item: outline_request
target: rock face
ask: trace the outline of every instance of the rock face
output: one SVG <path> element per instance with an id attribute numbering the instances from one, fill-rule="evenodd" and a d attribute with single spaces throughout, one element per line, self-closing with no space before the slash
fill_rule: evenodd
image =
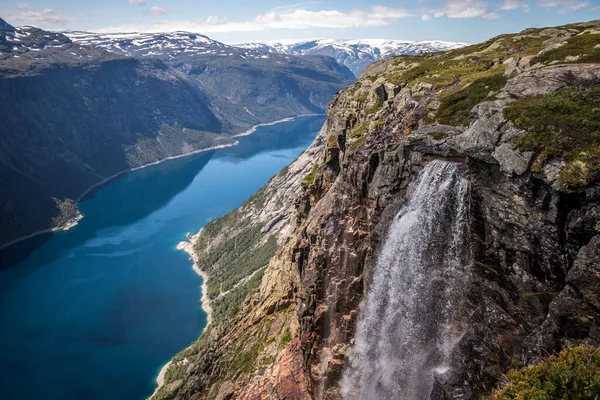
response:
<path id="1" fill-rule="evenodd" d="M 573 184 L 563 178 L 572 164 L 587 167 L 589 151 L 547 157 L 549 148 L 526 150 L 519 144 L 536 134 L 535 126 L 520 128 L 524 121 L 511 119 L 509 109 L 524 99 L 543 100 L 577 87 L 582 95 L 600 88 L 600 60 L 581 63 L 565 56 L 594 53 L 595 41 L 569 55 L 571 47 L 599 32 L 600 23 L 588 23 L 502 36 L 479 45 L 428 57 L 393 57 L 372 65 L 354 85 L 335 96 L 329 107 L 325 124 L 310 149 L 264 188 L 269 203 L 252 201 L 233 213 L 253 217 L 247 228 L 240 230 L 225 219 L 217 219 L 198 248 L 199 255 L 210 254 L 210 244 L 227 235 L 237 234 L 284 215 L 276 233 L 279 246 L 265 271 L 261 282 L 230 315 L 200 338 L 188 359 L 192 366 L 174 375 L 168 388 L 155 397 L 185 399 L 235 398 L 240 399 L 342 399 L 340 387 L 353 350 L 355 331 L 373 280 L 374 268 L 394 217 L 405 203 L 419 173 L 435 158 L 460 163 L 470 183 L 468 240 L 471 262 L 460 299 L 465 311 L 459 317 L 464 325 L 448 356 L 448 366 L 436 372 L 429 399 L 475 399 L 492 392 L 507 370 L 536 362 L 566 346 L 577 344 L 600 345 L 600 290 L 598 284 L 600 232 L 600 178 L 597 174 Z M 278 321 L 291 309 L 295 318 L 286 319 L 292 339 L 281 342 L 279 337 L 256 333 L 267 323 L 271 333 L 288 332 Z M 510 58 L 529 59 L 505 76 L 506 60 Z M 209 282 L 228 268 L 224 265 L 209 274 Z M 554 172 L 545 173 L 549 164 Z"/>

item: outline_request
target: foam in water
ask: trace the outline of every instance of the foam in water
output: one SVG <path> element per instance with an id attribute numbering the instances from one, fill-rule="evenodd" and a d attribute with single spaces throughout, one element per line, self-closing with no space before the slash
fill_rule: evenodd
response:
<path id="1" fill-rule="evenodd" d="M 436 160 L 428 164 L 419 176 L 414 189 L 393 222 L 376 264 L 372 283 L 367 294 L 365 308 L 359 320 L 349 367 L 345 372 L 342 384 L 342 395 L 349 400 L 421 400 L 430 398 L 435 374 L 442 374 L 451 369 L 449 353 L 465 331 L 464 317 L 465 311 L 464 293 L 469 272 L 468 217 L 469 181 L 460 173 L 459 164 Z"/>

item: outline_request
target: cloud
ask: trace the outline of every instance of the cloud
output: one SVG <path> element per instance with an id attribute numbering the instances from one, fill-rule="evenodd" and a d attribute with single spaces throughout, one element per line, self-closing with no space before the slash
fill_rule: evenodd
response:
<path id="1" fill-rule="evenodd" d="M 49 8 L 39 8 L 26 4 L 19 4 L 14 8 L 0 9 L 0 14 L 10 23 L 16 25 L 57 25 L 62 26 L 74 21 L 75 19 L 66 15 L 61 14 Z"/>
<path id="2" fill-rule="evenodd" d="M 145 0 L 128 0 L 128 3 L 132 5 L 141 6 L 145 5 L 146 4 Z"/>
<path id="3" fill-rule="evenodd" d="M 494 12 L 490 12 L 483 15 L 483 18 L 490 19 L 499 19 L 500 17 L 500 15 Z"/>
<path id="4" fill-rule="evenodd" d="M 443 8 L 437 9 L 427 10 L 425 14 L 429 17 L 431 14 L 436 18 L 445 16 L 449 18 L 476 18 L 480 17 L 488 19 L 496 19 L 501 18 L 499 14 L 492 11 L 486 1 L 478 0 L 445 0 L 442 2 Z"/>
<path id="5" fill-rule="evenodd" d="M 272 11 L 256 16 L 253 20 L 241 22 L 232 21 L 226 18 L 215 16 L 204 18 L 185 20 L 160 20 L 141 25 L 123 25 L 115 27 L 109 27 L 99 30 L 103 32 L 133 31 L 148 32 L 164 32 L 176 30 L 182 30 L 206 33 L 241 32 L 273 30 L 278 29 L 295 29 L 328 28 L 334 29 L 345 28 L 376 27 L 390 25 L 392 21 L 402 18 L 413 16 L 413 14 L 401 8 L 393 8 L 382 6 L 373 6 L 370 10 L 354 9 L 348 12 L 342 12 L 335 10 L 310 11 L 305 9 L 299 9 L 284 12 Z"/>
<path id="6" fill-rule="evenodd" d="M 429 14 L 423 14 L 421 18 L 424 21 L 430 21 L 432 18 L 433 17 Z"/>
<path id="7" fill-rule="evenodd" d="M 539 0 L 537 4 L 542 7 L 549 7 L 568 6 L 572 6 L 578 3 L 578 0 Z"/>
<path id="8" fill-rule="evenodd" d="M 587 1 L 585 2 L 579 3 L 564 7 L 566 8 L 573 11 L 579 10 L 579 9 L 587 7 L 589 4 Z"/>
<path id="9" fill-rule="evenodd" d="M 149 14 L 154 15 L 160 15 L 167 14 L 168 12 L 166 9 L 159 7 L 154 6 L 150 8 L 149 13 Z"/>
<path id="10" fill-rule="evenodd" d="M 503 11 L 512 10 L 523 8 L 524 11 L 528 12 L 530 9 L 528 2 L 525 0 L 504 0 L 504 1 L 499 7 L 500 10 L 505 10 Z"/>

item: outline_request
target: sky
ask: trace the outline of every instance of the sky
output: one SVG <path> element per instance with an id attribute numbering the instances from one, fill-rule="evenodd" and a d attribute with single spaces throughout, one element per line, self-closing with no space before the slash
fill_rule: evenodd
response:
<path id="1" fill-rule="evenodd" d="M 376 38 L 406 40 L 444 40 L 477 43 L 502 33 L 517 32 L 529 27 L 544 27 L 600 19 L 600 0 L 333 0 L 329 1 L 221 0 L 14 0 L 0 0 L 0 17 L 16 26 L 31 25 L 54 31 L 75 30 L 98 32 L 156 32 L 189 31 L 203 34 L 226 43 L 322 38 L 341 39 L 355 39 Z"/>

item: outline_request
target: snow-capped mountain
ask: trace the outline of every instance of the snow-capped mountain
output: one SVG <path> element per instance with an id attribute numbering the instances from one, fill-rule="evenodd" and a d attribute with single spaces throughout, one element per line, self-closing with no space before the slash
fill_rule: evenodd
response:
<path id="1" fill-rule="evenodd" d="M 96 33 L 76 31 L 66 31 L 62 33 L 67 36 L 75 43 L 85 46 L 103 49 L 109 52 L 134 57 L 153 57 L 168 60 L 199 56 L 235 56 L 241 58 L 267 59 L 273 56 L 250 48 L 241 48 L 227 45 L 200 34 L 180 31 L 168 33 Z M 275 58 L 285 60 L 284 56 Z"/>
<path id="2" fill-rule="evenodd" d="M 297 55 L 321 55 L 334 57 L 341 64 L 345 65 L 357 76 L 370 64 L 383 58 L 390 56 L 404 54 L 414 54 L 443 51 L 459 48 L 467 45 L 467 43 L 440 41 L 409 41 L 377 39 L 349 40 L 318 39 L 314 40 L 269 42 L 261 43 L 256 42 L 237 44 L 236 46 L 264 52 Z"/>

